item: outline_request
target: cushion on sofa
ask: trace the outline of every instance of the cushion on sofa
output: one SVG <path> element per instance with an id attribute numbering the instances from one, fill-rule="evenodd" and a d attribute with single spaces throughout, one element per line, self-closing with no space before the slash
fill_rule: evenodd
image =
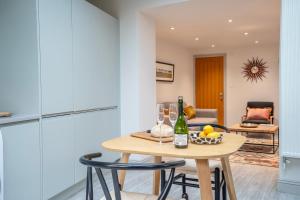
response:
<path id="1" fill-rule="evenodd" d="M 217 122 L 217 118 L 210 118 L 204 117 L 206 118 L 199 117 L 198 117 L 188 120 L 188 124 L 197 124 L 201 123 L 206 124 L 216 124 Z"/>
<path id="2" fill-rule="evenodd" d="M 196 117 L 196 111 L 194 107 L 192 106 L 188 106 L 184 108 L 184 113 L 187 117 L 188 120 Z"/>

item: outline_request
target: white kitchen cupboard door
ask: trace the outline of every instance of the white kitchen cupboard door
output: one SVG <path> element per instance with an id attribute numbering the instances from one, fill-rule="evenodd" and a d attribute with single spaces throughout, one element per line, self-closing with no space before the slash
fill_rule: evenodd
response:
<path id="1" fill-rule="evenodd" d="M 85 154 L 99 152 L 103 153 L 102 161 L 113 161 L 119 157 L 119 153 L 114 153 L 110 151 L 104 151 L 100 144 L 104 141 L 116 137 L 120 135 L 120 129 L 119 113 L 118 109 L 114 109 L 110 110 L 107 110 L 89 113 L 84 113 L 74 116 L 75 122 L 75 150 L 76 154 L 75 163 L 75 182 L 77 182 L 85 178 L 86 178 L 86 166 L 80 164 L 78 160 L 81 156 Z"/>
<path id="2" fill-rule="evenodd" d="M 42 120 L 42 127 L 43 157 L 43 199 L 48 199 L 53 196 L 66 189 L 74 184 L 74 149 L 74 125 L 73 116 L 69 115 L 68 116 L 64 116 L 45 119 Z"/>
<path id="3" fill-rule="evenodd" d="M 118 95 L 119 91 L 119 38 L 118 21 L 112 17 L 86 1 L 78 0 L 73 0 L 72 19 L 73 26 L 74 72 L 74 104 L 75 110 L 83 110 L 92 108 L 96 108 L 114 106 L 118 105 L 119 99 Z"/>
<path id="4" fill-rule="evenodd" d="M 30 122 L 2 127 L 1 131 L 3 139 L 3 150 L 4 182 L 0 183 L 4 185 L 4 200 L 19 200 L 17 199 L 40 200 L 41 198 L 41 172 L 40 151 L 40 147 L 39 124 L 36 120 L 36 122 Z"/>
<path id="5" fill-rule="evenodd" d="M 40 41 L 41 74 L 42 100 L 42 113 L 47 114 L 65 112 L 73 110 L 72 79 L 72 13 L 72 0 L 39 0 L 39 19 Z"/>
<path id="6" fill-rule="evenodd" d="M 37 27 L 36 0 L 28 0 L 24 1 L 16 0 L 0 0 L 0 97 L 0 110 L 2 111 L 6 110 L 15 114 L 20 114 L 24 115 L 31 114 L 37 114 L 39 111 L 39 79 L 38 50 Z"/>

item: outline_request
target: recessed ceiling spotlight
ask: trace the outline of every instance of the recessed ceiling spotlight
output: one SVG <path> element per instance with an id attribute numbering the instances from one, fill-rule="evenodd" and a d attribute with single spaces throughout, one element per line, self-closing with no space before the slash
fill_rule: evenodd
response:
<path id="1" fill-rule="evenodd" d="M 199 37 L 196 37 L 195 40 L 198 41 L 199 41 Z"/>
<path id="2" fill-rule="evenodd" d="M 228 23 L 232 23 L 234 21 L 232 19 L 228 19 Z"/>
<path id="3" fill-rule="evenodd" d="M 244 32 L 244 35 L 247 36 L 248 34 L 248 32 Z"/>
<path id="4" fill-rule="evenodd" d="M 170 26 L 170 30 L 175 30 L 175 27 L 172 26 L 171 28 Z"/>
<path id="5" fill-rule="evenodd" d="M 253 43 L 258 44 L 260 42 L 257 40 Z"/>
<path id="6" fill-rule="evenodd" d="M 211 47 L 214 48 L 215 46 L 215 44 L 212 44 Z"/>

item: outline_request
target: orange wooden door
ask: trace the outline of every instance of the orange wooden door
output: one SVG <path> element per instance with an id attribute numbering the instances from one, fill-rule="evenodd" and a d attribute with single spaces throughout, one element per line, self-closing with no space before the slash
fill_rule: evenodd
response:
<path id="1" fill-rule="evenodd" d="M 224 100 L 223 102 L 224 96 L 224 59 L 223 55 L 218 57 L 206 57 L 196 58 L 195 67 L 195 86 L 196 108 L 200 108 L 217 109 L 218 113 L 218 124 L 224 124 Z"/>

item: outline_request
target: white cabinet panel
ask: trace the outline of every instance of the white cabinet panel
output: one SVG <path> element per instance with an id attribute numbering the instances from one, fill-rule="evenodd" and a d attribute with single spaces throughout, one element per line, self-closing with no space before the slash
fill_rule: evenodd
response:
<path id="1" fill-rule="evenodd" d="M 47 114 L 71 111 L 73 110 L 72 81 L 72 31 L 71 0 L 39 0 L 39 15 L 40 37 L 41 70 L 42 104 L 42 113 Z"/>
<path id="2" fill-rule="evenodd" d="M 0 101 L 0 110 L 5 110 L 17 114 L 36 114 L 39 110 L 39 81 L 38 50 L 37 27 L 36 0 L 28 0 L 24 1 L 14 0 L 0 0 L 0 79 L 0 92 L 1 96 Z"/>
<path id="3" fill-rule="evenodd" d="M 72 19 L 73 23 L 74 75 L 74 104 L 75 110 L 113 106 L 118 105 L 119 101 L 119 40 L 118 21 L 86 1 L 78 0 L 73 0 L 73 10 Z"/>
<path id="4" fill-rule="evenodd" d="M 41 174 L 40 151 L 40 147 L 39 126 L 39 122 L 28 122 L 28 123 L 12 125 L 1 128 L 3 140 L 4 166 L 4 181 L 0 184 L 4 184 L 4 199 L 7 200 L 28 199 L 33 200 L 40 200 L 41 196 Z"/>
<path id="5" fill-rule="evenodd" d="M 75 116 L 75 146 L 76 150 L 75 169 L 75 182 L 79 181 L 86 177 L 86 167 L 79 163 L 78 159 L 85 154 L 99 152 L 103 153 L 101 160 L 110 161 L 114 161 L 120 155 L 117 153 L 113 153 L 108 151 L 104 151 L 101 145 L 102 142 L 111 138 L 116 137 L 120 134 L 119 129 L 120 124 L 119 121 L 118 108 L 113 110 L 108 110 L 96 112 L 91 113 L 79 114 Z"/>
<path id="6" fill-rule="evenodd" d="M 61 117 L 58 117 L 46 119 L 43 119 L 42 123 L 43 153 L 43 199 L 47 199 L 53 196 L 66 189 L 74 184 L 74 149 L 74 122 L 72 116 L 65 116 Z"/>

